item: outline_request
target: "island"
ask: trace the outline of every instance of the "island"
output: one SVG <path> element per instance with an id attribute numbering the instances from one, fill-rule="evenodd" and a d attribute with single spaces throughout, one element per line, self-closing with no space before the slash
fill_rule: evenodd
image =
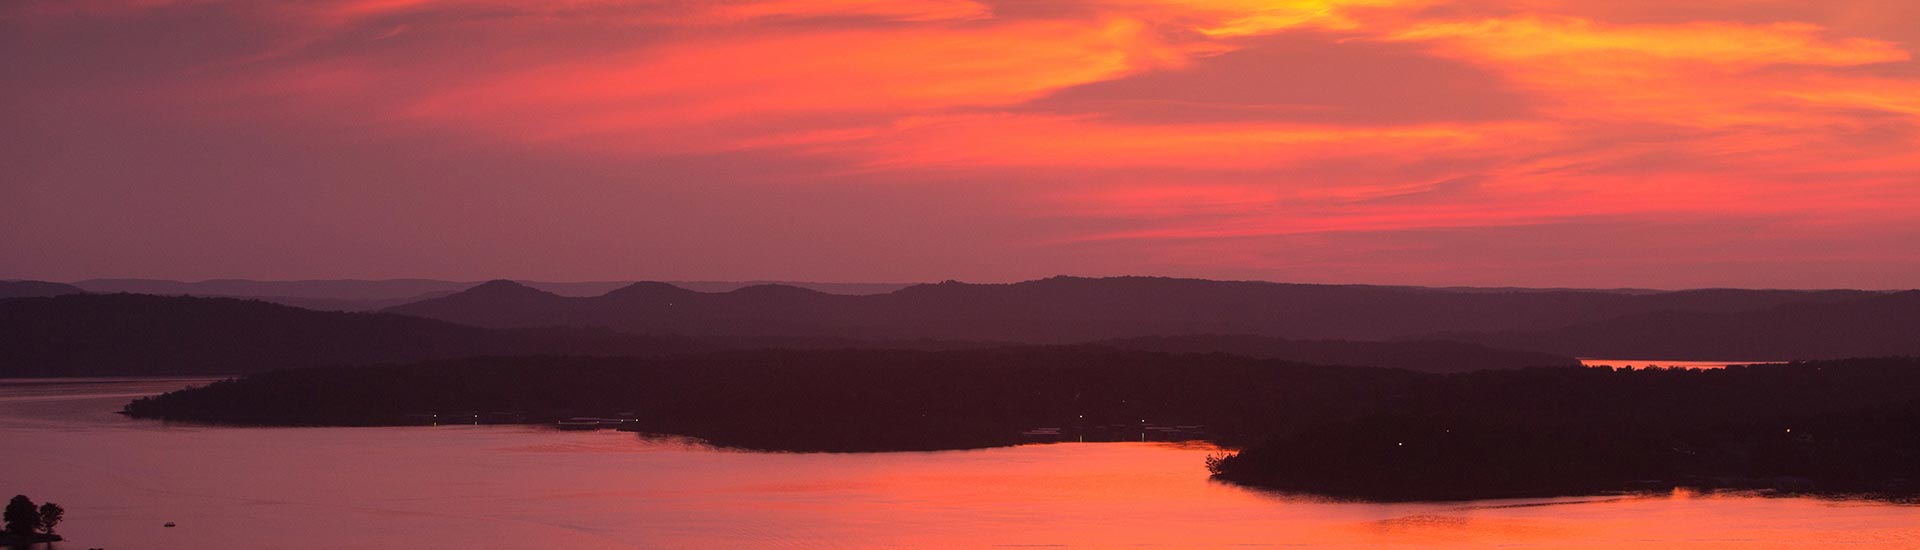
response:
<path id="1" fill-rule="evenodd" d="M 1041 441 L 1195 439 L 1226 447 L 1205 466 L 1222 481 L 1270 489 L 1368 500 L 1431 500 L 1588 494 L 1684 487 L 1838 493 L 1908 498 L 1920 476 L 1920 359 L 1895 357 L 1741 366 L 1718 369 L 1548 367 L 1444 374 L 1395 369 L 1316 365 L 1229 355 L 1127 351 L 1095 346 L 1021 346 L 972 350 L 753 350 L 651 357 L 494 357 L 346 368 L 311 368 L 267 372 L 134 401 L 124 411 L 134 418 L 255 425 L 350 426 L 507 421 L 537 423 L 622 412 L 631 431 L 696 438 L 717 446 L 766 451 L 857 452 L 983 448 Z"/>

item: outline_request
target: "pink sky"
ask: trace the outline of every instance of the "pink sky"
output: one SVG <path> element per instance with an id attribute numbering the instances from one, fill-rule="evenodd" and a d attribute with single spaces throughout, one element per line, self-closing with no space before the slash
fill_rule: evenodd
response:
<path id="1" fill-rule="evenodd" d="M 1702 286 L 1920 288 L 1920 4 L 1909 0 L 1467 0 L 1313 0 L 976 2 L 965 0 L 520 1 L 516 0 L 12 0 L 0 10 L 0 278 L 265 278 L 781 279 L 834 281 L 1013 280 L 1050 276 L 1139 274 L 1290 281 L 1454 285 L 1698 287 Z"/>

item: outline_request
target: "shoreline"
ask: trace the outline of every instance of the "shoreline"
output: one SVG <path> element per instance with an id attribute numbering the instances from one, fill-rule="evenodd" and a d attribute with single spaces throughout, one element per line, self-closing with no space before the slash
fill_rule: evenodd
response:
<path id="1" fill-rule="evenodd" d="M 1684 483 L 1649 486 L 1634 484 L 1589 490 L 1547 490 L 1516 492 L 1458 493 L 1411 493 L 1403 494 L 1357 493 L 1332 490 L 1313 490 L 1212 476 L 1216 481 L 1256 491 L 1292 496 L 1302 496 L 1334 501 L 1385 504 L 1418 503 L 1452 503 L 1497 500 L 1547 499 L 1601 497 L 1650 497 L 1681 492 L 1698 495 L 1743 495 L 1767 498 L 1813 498 L 1838 501 L 1869 501 L 1906 506 L 1920 506 L 1920 490 L 1892 491 L 1868 490 L 1805 490 L 1783 489 L 1774 484 L 1774 480 L 1754 478 L 1749 483 L 1707 484 Z"/>

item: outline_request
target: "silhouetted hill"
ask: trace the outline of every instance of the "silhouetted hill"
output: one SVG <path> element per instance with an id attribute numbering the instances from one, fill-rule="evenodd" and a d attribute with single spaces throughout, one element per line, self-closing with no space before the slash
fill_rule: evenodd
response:
<path id="1" fill-rule="evenodd" d="M 151 279 L 90 279 L 73 284 L 89 292 L 248 298 L 310 309 L 334 311 L 372 311 L 447 295 L 473 287 L 481 283 L 425 279 L 263 281 L 240 279 L 219 279 L 189 282 Z M 546 282 L 529 280 L 525 285 L 563 296 L 596 296 L 630 285 L 631 281 Z M 830 283 L 794 282 L 780 284 L 839 294 L 874 294 L 894 291 L 909 285 L 884 283 Z M 675 281 L 673 285 L 706 292 L 724 292 L 767 283 L 763 282 Z"/>
<path id="2" fill-rule="evenodd" d="M 589 327 L 537 327 L 491 329 L 394 314 L 313 311 L 255 300 L 131 294 L 79 294 L 0 300 L 0 376 L 158 375 L 163 374 L 232 374 L 293 367 L 370 364 L 495 355 L 643 356 L 734 349 L 785 348 L 795 349 L 884 348 L 938 350 L 984 347 L 998 344 L 933 340 L 859 341 L 832 338 L 641 335 Z M 470 293 L 496 301 L 545 294 L 540 291 L 501 281 Z"/>
<path id="3" fill-rule="evenodd" d="M 674 335 L 634 335 L 590 327 L 525 327 L 521 329 L 489 329 L 389 313 L 312 312 L 253 300 L 136 294 L 80 294 L 58 298 L 23 298 L 0 305 L 0 375 L 157 375 L 167 373 L 242 373 L 302 365 L 342 365 L 527 354 L 571 354 L 575 356 L 640 356 L 748 348 L 953 350 L 1007 345 L 1002 342 L 908 338 L 901 340 L 858 340 L 830 337 L 681 337 Z M 1170 352 L 1216 352 L 1306 362 L 1439 371 L 1462 371 L 1546 365 L 1574 365 L 1571 359 L 1534 352 L 1514 352 L 1452 342 L 1298 342 L 1261 337 L 1158 337 L 1098 342 L 1103 347 Z M 743 312 L 795 315 L 833 305 L 831 296 L 803 288 L 762 285 L 727 292 Z M 493 281 L 448 298 L 445 307 L 474 301 L 480 320 L 498 304 L 514 304 L 521 311 L 587 298 L 567 298 L 509 281 Z M 661 310 L 668 320 L 681 301 L 704 294 L 662 283 L 636 283 L 599 299 L 617 310 Z M 769 333 L 784 333 L 778 322 L 742 316 L 737 323 L 758 323 Z"/>
<path id="4" fill-rule="evenodd" d="M 111 296 L 14 299 L 1 312 L 0 367 L 15 374 L 134 374 L 242 372 L 299 365 L 352 364 L 490 355 L 530 354 L 637 355 L 751 347 L 954 349 L 1013 343 L 1043 344 L 1093 341 L 1125 349 L 1230 353 L 1310 362 L 1405 368 L 1440 372 L 1566 363 L 1566 358 L 1441 342 L 1339 342 L 1322 340 L 1395 337 L 1423 329 L 1481 326 L 1526 327 L 1520 330 L 1445 333 L 1490 346 L 1556 354 L 1674 359 L 1784 359 L 1920 353 L 1920 292 L 1897 293 L 1710 290 L 1648 294 L 1609 292 L 1465 292 L 1397 287 L 1300 285 L 1145 278 L 1088 279 L 1058 278 L 1005 285 L 925 284 L 882 295 L 845 296 L 780 285 L 755 285 L 721 293 L 698 292 L 663 283 L 634 283 L 595 297 L 566 297 L 510 281 L 491 281 L 456 293 L 388 310 L 444 322 L 374 314 L 326 314 L 244 300 Z M 1275 335 L 1295 333 L 1326 336 L 1289 340 Z M 1244 336 L 1168 336 L 1212 333 Z"/>
<path id="5" fill-rule="evenodd" d="M 1446 341 L 1368 342 L 1323 340 L 1295 340 L 1245 335 L 1188 335 L 1184 336 L 1160 336 L 1102 341 L 1095 344 L 1125 350 L 1176 353 L 1223 353 L 1263 359 L 1273 359 L 1312 364 L 1391 368 L 1440 373 L 1556 366 L 1579 366 L 1580 362 L 1575 358 L 1547 353 L 1500 349 L 1478 344 Z"/>
<path id="6" fill-rule="evenodd" d="M 344 300 L 387 300 L 408 299 L 435 293 L 451 293 L 471 287 L 475 283 L 419 279 L 355 280 L 350 279 L 328 280 L 262 281 L 242 279 L 215 279 L 191 282 L 151 279 L 91 279 L 75 282 L 75 286 L 102 293 L 132 293 L 162 295 L 188 295 L 208 297 L 266 297 Z"/>
<path id="7" fill-rule="evenodd" d="M 529 293 L 466 292 L 391 308 L 387 311 L 486 327 L 595 326 L 635 332 L 716 335 L 772 335 L 866 339 L 922 338 L 1033 343 L 1064 343 L 1173 334 L 1243 334 L 1301 339 L 1382 340 L 1453 331 L 1487 332 L 1558 327 L 1659 311 L 1734 313 L 1797 303 L 1834 302 L 1873 295 L 1858 291 L 1705 290 L 1646 294 L 1594 291 L 1467 292 L 1403 287 L 1311 285 L 1137 277 L 1095 279 L 1060 277 L 1012 284 L 967 284 L 953 282 L 913 286 L 882 295 L 842 296 L 783 287 L 751 287 L 723 293 L 694 292 L 660 283 L 640 283 L 597 297 L 579 298 Z"/>
<path id="8" fill-rule="evenodd" d="M 1277 488 L 1380 499 L 1479 498 L 1587 493 L 1635 488 L 1769 487 L 1778 481 L 1828 491 L 1912 491 L 1920 462 L 1920 359 L 1896 358 L 1735 367 L 1711 370 L 1541 368 L 1442 375 L 1390 369 L 1327 367 L 1225 355 L 1127 352 L 1087 345 L 930 352 L 894 350 L 753 351 L 647 358 L 485 358 L 410 365 L 278 371 L 132 402 L 125 410 L 135 417 L 277 425 L 376 425 L 414 423 L 413 415 L 469 418 L 485 412 L 516 411 L 533 421 L 630 411 L 641 431 L 701 437 L 719 445 L 792 451 L 860 451 L 968 448 L 1027 442 L 1023 430 L 1056 427 L 1062 437 L 1133 439 L 1159 428 L 1184 425 L 1210 440 L 1246 446 L 1243 452 L 1210 465 L 1222 479 Z"/>
<path id="9" fill-rule="evenodd" d="M 192 296 L 237 298 L 255 300 L 320 311 L 369 312 L 376 311 L 390 307 L 453 294 L 455 291 L 441 291 L 403 298 L 380 298 L 362 299 L 271 296 L 217 295 L 194 295 Z"/>
<path id="10" fill-rule="evenodd" d="M 1920 290 L 1835 301 L 1786 304 L 1761 310 L 1736 313 L 1689 311 L 1656 311 L 1544 330 L 1511 331 L 1493 334 L 1442 334 L 1444 338 L 1477 341 L 1497 346 L 1590 357 L 1605 357 L 1718 360 L 1722 359 L 1751 360 L 1828 359 L 1869 356 L 1920 355 Z"/>
<path id="11" fill-rule="evenodd" d="M 778 317 L 832 306 L 829 295 L 799 288 L 764 285 L 740 289 L 724 295 L 742 311 L 775 316 L 776 320 L 719 317 L 723 322 L 756 323 L 772 336 L 715 336 L 639 335 L 586 326 L 491 329 L 394 314 L 318 312 L 252 300 L 128 294 L 84 294 L 47 298 L 23 298 L 0 302 L 0 376 L 39 376 L 239 373 L 302 366 L 367 364 L 492 355 L 607 355 L 638 356 L 732 349 L 771 348 L 810 349 L 865 348 L 944 350 L 1000 346 L 1004 343 L 923 339 L 875 340 L 776 335 L 802 332 L 779 325 Z M 1469 343 L 1292 342 L 1256 337 L 1183 337 L 1104 342 L 1109 347 L 1170 351 L 1223 352 L 1315 362 L 1444 371 L 1573 364 L 1570 359 L 1538 353 L 1495 350 Z M 479 303 L 473 315 L 483 319 L 503 303 L 521 311 L 590 299 L 561 297 L 509 281 L 493 281 L 448 298 L 446 308 Z M 706 295 L 660 283 L 639 283 L 592 300 L 615 311 L 658 310 L 670 321 L 681 301 Z"/>
<path id="12" fill-rule="evenodd" d="M 882 294 L 895 291 L 913 285 L 909 283 L 832 283 L 797 281 L 668 281 L 673 285 L 701 292 L 725 292 L 753 286 L 773 285 L 802 288 L 828 294 L 847 295 L 863 295 Z"/>
<path id="13" fill-rule="evenodd" d="M 0 281 L 0 299 L 28 297 L 42 297 L 86 293 L 83 289 L 68 284 L 38 281 Z"/>
<path id="14" fill-rule="evenodd" d="M 148 375 L 240 373 L 301 366 L 365 364 L 490 355 L 561 354 L 594 355 L 641 355 L 717 349 L 722 346 L 690 339 L 662 336 L 646 337 L 595 329 L 567 328 L 486 329 L 392 314 L 319 312 L 257 301 L 221 298 L 169 297 L 129 294 L 79 294 L 0 301 L 0 376 Z"/>
<path id="15" fill-rule="evenodd" d="M 659 282 L 638 282 L 592 298 L 563 297 L 509 281 L 496 280 L 453 295 L 390 308 L 384 311 L 490 327 L 563 326 L 601 327 L 647 334 L 682 334 L 735 337 L 845 338 L 887 340 L 933 337 L 896 331 L 820 330 L 818 324 L 823 318 L 852 317 L 835 312 L 839 305 L 863 301 L 871 297 L 831 295 L 801 288 L 772 285 L 751 286 L 724 293 L 702 293 Z"/>

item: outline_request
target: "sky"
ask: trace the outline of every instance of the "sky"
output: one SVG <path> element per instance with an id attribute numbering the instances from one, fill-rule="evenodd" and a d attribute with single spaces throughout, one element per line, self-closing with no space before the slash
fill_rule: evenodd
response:
<path id="1" fill-rule="evenodd" d="M 1147 275 L 1310 282 L 1496 286 L 1860 288 L 1920 288 L 1920 3 L 1909 0 L 1273 0 L 1261 1 L 681 0 L 12 0 L 0 4 L 0 278 L 395 278 L 597 280 L 1011 281 L 1058 275 Z"/>

